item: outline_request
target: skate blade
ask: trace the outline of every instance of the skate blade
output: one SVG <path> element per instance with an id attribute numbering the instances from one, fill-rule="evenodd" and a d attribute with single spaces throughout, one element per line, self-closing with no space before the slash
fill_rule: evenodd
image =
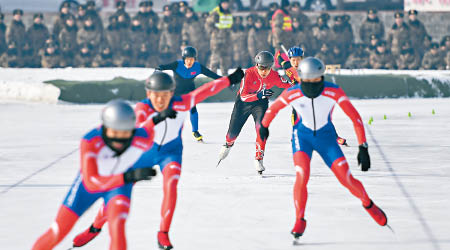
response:
<path id="1" fill-rule="evenodd" d="M 222 160 L 223 159 L 219 160 L 216 166 L 216 169 L 218 167 Z"/>
<path id="2" fill-rule="evenodd" d="M 293 246 L 297 246 L 301 245 L 300 238 L 301 237 L 296 238 L 294 237 L 293 243 L 292 241 Z"/>
<path id="3" fill-rule="evenodd" d="M 262 176 L 263 172 L 264 171 L 257 171 L 260 176 Z"/>
<path id="4" fill-rule="evenodd" d="M 386 227 L 389 228 L 392 233 L 395 234 L 395 232 L 392 227 L 388 224 L 386 224 Z"/>

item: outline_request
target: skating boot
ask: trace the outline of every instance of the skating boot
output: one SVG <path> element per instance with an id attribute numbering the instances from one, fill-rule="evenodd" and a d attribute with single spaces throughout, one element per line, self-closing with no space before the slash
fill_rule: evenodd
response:
<path id="1" fill-rule="evenodd" d="M 369 206 L 364 208 L 366 209 L 366 210 L 370 215 L 379 225 L 383 226 L 387 225 L 387 217 L 385 213 L 379 207 L 374 204 L 372 200 Z"/>
<path id="2" fill-rule="evenodd" d="M 222 160 L 226 158 L 228 155 L 231 149 L 231 147 L 235 144 L 231 144 L 231 145 L 227 143 L 225 143 L 222 147 L 220 152 L 219 155 L 219 161 L 217 165 L 218 166 Z"/>
<path id="3" fill-rule="evenodd" d="M 306 226 L 306 220 L 304 218 L 300 218 L 302 219 L 297 220 L 295 225 L 291 232 L 295 239 L 297 239 L 301 236 L 302 236 L 305 230 Z"/>
<path id="4" fill-rule="evenodd" d="M 199 142 L 203 142 L 203 136 L 197 131 L 193 132 L 192 133 L 195 139 Z"/>
<path id="5" fill-rule="evenodd" d="M 261 176 L 263 172 L 264 170 L 265 172 L 265 167 L 263 165 L 263 159 L 257 160 L 256 158 L 254 162 L 255 166 L 255 167 L 257 171 Z"/>
<path id="6" fill-rule="evenodd" d="M 168 249 L 172 249 L 173 247 L 170 241 L 168 236 L 168 232 L 163 232 L 159 231 L 157 235 L 157 237 L 159 249 L 168 250 Z"/>
<path id="7" fill-rule="evenodd" d="M 73 240 L 73 247 L 81 247 L 85 245 L 95 238 L 101 231 L 101 228 L 95 228 L 92 224 L 90 227 L 83 232 L 77 235 Z"/>

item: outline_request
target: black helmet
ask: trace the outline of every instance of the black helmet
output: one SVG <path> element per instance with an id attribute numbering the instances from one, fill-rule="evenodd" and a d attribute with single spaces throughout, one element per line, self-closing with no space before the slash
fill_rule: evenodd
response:
<path id="1" fill-rule="evenodd" d="M 274 58 L 273 54 L 267 51 L 262 51 L 258 53 L 255 58 L 255 63 L 258 65 L 265 67 L 270 68 L 273 66 L 274 62 Z"/>
<path id="2" fill-rule="evenodd" d="M 175 83 L 172 78 L 171 76 L 166 73 L 160 71 L 156 71 L 146 80 L 145 85 L 146 90 L 157 91 L 173 91 L 175 88 Z"/>
<path id="3" fill-rule="evenodd" d="M 191 46 L 188 46 L 184 48 L 182 52 L 182 56 L 183 60 L 187 57 L 191 57 L 196 58 L 197 56 L 197 52 L 196 48 L 195 48 Z"/>

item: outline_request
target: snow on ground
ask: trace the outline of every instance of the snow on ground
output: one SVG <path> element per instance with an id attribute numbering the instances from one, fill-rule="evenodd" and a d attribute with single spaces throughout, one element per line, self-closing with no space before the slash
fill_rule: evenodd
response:
<path id="1" fill-rule="evenodd" d="M 202 145 L 193 141 L 188 120 L 183 133 L 185 146 L 182 177 L 178 188 L 179 197 L 170 235 L 176 249 L 256 249 L 300 249 L 304 250 L 335 249 L 370 249 L 399 250 L 450 249 L 449 228 L 450 192 L 450 99 L 383 99 L 353 101 L 365 121 L 373 169 L 366 173 L 361 172 L 356 164 L 357 142 L 350 120 L 337 108 L 333 117 L 340 136 L 347 138 L 351 147 L 343 148 L 355 177 L 362 181 L 371 197 L 387 214 L 395 235 L 386 227 L 379 227 L 362 208 L 360 202 L 341 186 L 316 153 L 313 157 L 306 217 L 308 225 L 300 246 L 293 246 L 290 231 L 294 225 L 293 184 L 295 179 L 290 142 L 290 108 L 284 109 L 272 123 L 265 159 L 267 170 L 262 177 L 257 176 L 253 166 L 255 132 L 250 118 L 227 159 L 216 169 L 217 156 L 227 130 L 233 103 L 211 103 L 198 105 L 200 117 L 200 129 L 207 143 Z M 0 102 L 0 190 L 0 245 L 2 249 L 30 249 L 33 243 L 50 225 L 79 168 L 79 154 L 77 150 L 80 137 L 98 123 L 102 105 L 82 105 L 4 102 Z M 137 184 L 134 189 L 131 212 L 127 225 L 128 249 L 156 249 L 156 233 L 159 228 L 160 207 L 162 195 L 160 175 L 153 180 Z M 99 206 L 97 202 L 80 220 L 66 238 L 56 249 L 68 249 L 75 234 L 89 226 Z M 109 238 L 106 227 L 103 233 L 90 244 L 81 249 L 108 249 Z M 371 116 L 374 120 L 371 126 L 366 123 Z"/>

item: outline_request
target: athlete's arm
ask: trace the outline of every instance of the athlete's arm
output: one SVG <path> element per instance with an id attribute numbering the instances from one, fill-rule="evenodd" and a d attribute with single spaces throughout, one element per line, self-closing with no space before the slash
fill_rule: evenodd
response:
<path id="1" fill-rule="evenodd" d="M 169 64 L 160 65 L 157 67 L 161 70 L 171 70 L 175 71 L 178 66 L 178 62 L 176 61 L 174 62 L 173 62 Z"/>
<path id="2" fill-rule="evenodd" d="M 173 109 L 177 111 L 185 111 L 189 110 L 197 104 L 201 102 L 207 98 L 214 95 L 218 93 L 226 87 L 230 86 L 230 82 L 228 77 L 222 77 L 218 79 L 205 84 L 187 94 L 181 96 L 183 100 L 179 101 L 175 101 L 173 104 Z"/>
<path id="3" fill-rule="evenodd" d="M 202 65 L 200 65 L 201 69 L 201 74 L 202 74 L 215 80 L 216 79 L 221 78 L 221 76 L 213 72 L 204 66 Z"/>
<path id="4" fill-rule="evenodd" d="M 354 127 L 358 140 L 358 144 L 360 145 L 366 142 L 366 139 L 364 127 L 361 117 L 346 95 L 343 90 L 339 88 L 337 92 L 336 99 L 338 100 L 336 100 L 338 104 L 347 116 L 352 120 Z"/>
<path id="5" fill-rule="evenodd" d="M 155 111 L 151 110 L 149 111 L 148 105 L 144 103 L 140 102 L 138 102 L 135 107 L 136 121 L 136 125 L 138 126 L 147 120 L 147 118 Z"/>
<path id="6" fill-rule="evenodd" d="M 97 158 L 97 154 L 94 148 L 94 144 L 96 144 L 83 139 L 80 146 L 81 156 L 81 171 L 83 182 L 87 189 L 90 191 L 96 192 L 109 190 L 124 185 L 123 174 L 114 175 L 108 176 L 100 176 L 98 173 Z"/>
<path id="7" fill-rule="evenodd" d="M 276 73 L 276 77 L 274 77 L 273 82 L 277 87 L 282 88 L 287 88 L 292 87 L 291 83 L 288 82 L 281 77 L 278 73 L 277 71 Z"/>
<path id="8" fill-rule="evenodd" d="M 267 128 L 278 113 L 279 111 L 285 107 L 290 104 L 289 98 L 291 97 L 291 101 L 296 99 L 296 98 L 300 97 L 299 91 L 286 89 L 282 93 L 270 106 L 267 110 L 262 120 L 261 124 L 265 127 Z M 292 97 L 290 96 L 297 95 L 298 95 L 298 97 L 296 96 Z"/>

